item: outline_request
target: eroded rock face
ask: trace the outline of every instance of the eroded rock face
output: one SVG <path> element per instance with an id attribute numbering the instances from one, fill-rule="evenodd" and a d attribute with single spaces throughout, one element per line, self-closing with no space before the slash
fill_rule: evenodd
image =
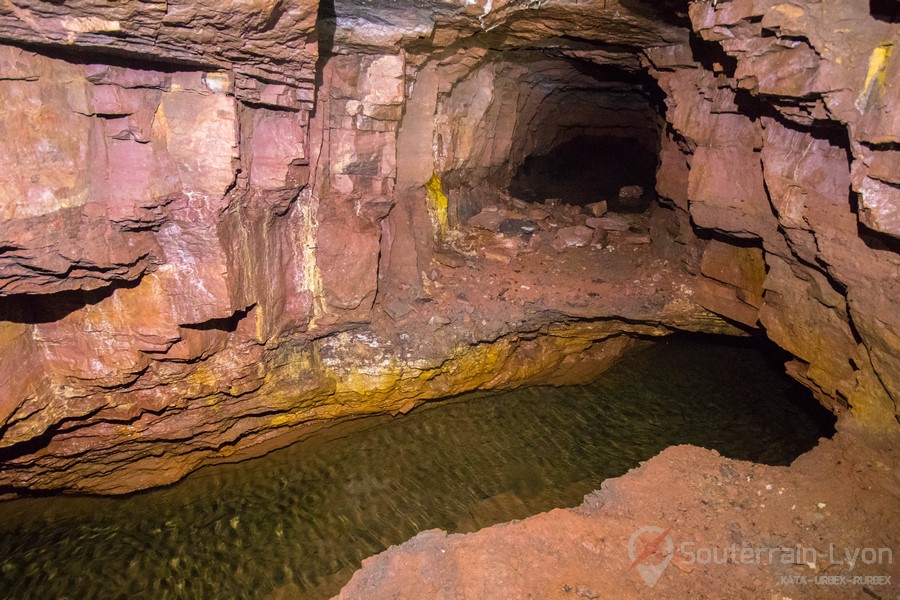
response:
<path id="1" fill-rule="evenodd" d="M 7 177 L 0 199 L 0 487 L 11 492 L 39 489 L 118 493 L 169 482 L 200 466 L 245 456 L 261 443 L 293 439 L 333 418 L 408 409 L 425 400 L 473 389 L 581 381 L 609 365 L 634 336 L 659 335 L 678 329 L 735 333 L 732 322 L 760 330 L 793 355 L 787 371 L 813 390 L 823 404 L 880 432 L 896 429 L 900 386 L 900 338 L 897 176 L 896 24 L 871 16 L 867 2 L 694 2 L 688 5 L 608 1 L 584 3 L 417 3 L 410 6 L 239 2 L 215 7 L 129 2 L 108 6 L 17 1 L 0 5 L 0 160 Z M 585 132 L 659 153 L 655 204 L 644 226 L 598 210 L 528 204 L 509 195 L 510 180 L 527 159 L 565 145 Z"/>
<path id="2" fill-rule="evenodd" d="M 884 292 L 897 286 L 898 255 L 890 226 L 889 194 L 879 196 L 880 209 L 866 209 L 865 194 L 895 151 L 882 143 L 892 135 L 889 116 L 897 93 L 886 81 L 885 48 L 894 45 L 898 32 L 897 26 L 871 17 L 864 3 L 825 3 L 807 6 L 772 3 L 728 3 L 718 7 L 698 2 L 689 7 L 693 27 L 702 39 L 723 49 L 710 70 L 686 64 L 687 49 L 668 48 L 647 52 L 648 64 L 667 94 L 668 117 L 678 135 L 663 143 L 673 148 L 663 153 L 659 192 L 680 211 L 687 211 L 696 224 L 726 235 L 749 239 L 763 250 L 767 269 L 760 306 L 757 276 L 748 275 L 745 284 L 731 284 L 741 301 L 728 311 L 714 293 L 700 303 L 742 322 L 753 322 L 753 305 L 759 308 L 758 320 L 771 339 L 798 357 L 788 371 L 812 388 L 827 406 L 857 406 L 859 415 L 890 425 L 897 412 L 896 364 L 885 346 L 900 328 Z M 716 244 L 707 247 L 704 263 L 711 263 L 721 251 Z M 854 24 L 848 30 L 836 27 L 835 23 Z M 703 273 L 722 283 L 724 277 Z M 877 121 L 877 133 L 868 127 Z"/>
<path id="3" fill-rule="evenodd" d="M 15 43 L 47 45 L 54 48 L 75 48 L 106 55 L 133 57 L 156 60 L 163 64 L 202 65 L 206 67 L 232 69 L 236 80 L 235 94 L 240 98 L 252 102 L 290 108 L 312 107 L 315 72 L 317 3 L 300 1 L 237 0 L 209 6 L 185 2 L 127 2 L 100 6 L 84 0 L 62 4 L 35 1 L 7 2 L 0 6 L 0 36 Z M 142 75 L 134 75 L 134 82 L 142 81 Z"/>

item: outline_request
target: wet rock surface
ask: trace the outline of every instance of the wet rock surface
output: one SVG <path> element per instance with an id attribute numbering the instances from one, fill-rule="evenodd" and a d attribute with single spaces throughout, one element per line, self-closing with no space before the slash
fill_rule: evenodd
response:
<path id="1" fill-rule="evenodd" d="M 252 461 L 202 470 L 175 485 L 126 497 L 41 497 L 0 503 L 0 594 L 4 598 L 115 597 L 125 588 L 134 600 L 172 600 L 180 598 L 325 599 L 338 593 L 365 559 L 434 526 L 462 533 L 563 506 L 578 506 L 585 494 L 673 444 L 691 443 L 714 448 L 726 456 L 783 465 L 815 446 L 820 435 L 830 435 L 831 418 L 748 339 L 684 335 L 641 344 L 591 385 L 558 387 L 538 386 L 487 394 L 482 392 L 428 404 L 405 415 L 372 417 L 333 425 L 304 441 Z"/>

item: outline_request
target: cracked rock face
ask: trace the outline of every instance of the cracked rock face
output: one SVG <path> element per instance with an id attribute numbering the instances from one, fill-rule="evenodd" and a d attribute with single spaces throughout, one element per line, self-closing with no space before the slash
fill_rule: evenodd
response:
<path id="1" fill-rule="evenodd" d="M 381 412 L 406 412 L 425 400 L 470 390 L 585 381 L 607 367 L 638 338 L 683 330 L 739 333 L 735 325 L 760 331 L 794 356 L 785 368 L 831 410 L 876 432 L 896 431 L 900 388 L 900 204 L 897 27 L 890 16 L 871 13 L 868 2 L 679 1 L 503 2 L 315 3 L 242 1 L 212 6 L 168 2 L 66 3 L 7 0 L 0 3 L 0 279 L 0 488 L 9 494 L 43 490 L 120 493 L 171 482 L 199 466 L 243 458 L 263 448 L 297 439 L 334 419 Z M 554 174 L 536 167 L 588 137 L 609 146 L 608 155 L 658 156 L 653 195 L 644 181 L 617 181 L 611 196 L 598 187 L 576 202 L 548 196 Z M 621 208 L 618 190 L 640 185 L 652 206 L 642 215 L 606 215 Z M 622 167 L 581 162 L 576 149 L 566 176 L 597 175 Z"/>

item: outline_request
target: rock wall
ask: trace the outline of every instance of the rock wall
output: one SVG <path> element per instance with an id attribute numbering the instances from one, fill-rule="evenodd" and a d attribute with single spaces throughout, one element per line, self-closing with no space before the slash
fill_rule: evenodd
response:
<path id="1" fill-rule="evenodd" d="M 649 50 L 645 62 L 666 93 L 668 127 L 659 175 L 661 196 L 679 213 L 688 213 L 694 224 L 726 241 L 744 239 L 731 260 L 723 261 L 721 241 L 710 244 L 705 251 L 702 271 L 716 283 L 703 282 L 698 301 L 712 310 L 752 326 L 757 320 L 767 336 L 795 356 L 787 371 L 814 391 L 822 403 L 838 412 L 852 406 L 857 417 L 876 427 L 896 427 L 899 313 L 895 307 L 898 279 L 897 231 L 890 224 L 898 216 L 897 183 L 883 166 L 896 161 L 896 89 L 889 55 L 899 31 L 896 25 L 872 17 L 865 2 L 800 4 L 732 2 L 718 6 L 696 2 L 689 7 L 692 26 L 704 43 L 717 46 L 705 65 L 696 63 L 696 51 L 685 45 Z"/>
<path id="2" fill-rule="evenodd" d="M 873 430 L 896 429 L 900 384 L 898 151 L 896 25 L 858 0 L 783 4 L 773 1 L 529 3 L 304 4 L 298 0 L 233 3 L 216 7 L 127 1 L 114 6 L 9 0 L 0 4 L 0 164 L 8 175 L 0 199 L 0 488 L 12 493 L 41 489 L 118 493 L 173 481 L 201 465 L 239 458 L 266 443 L 284 443 L 337 418 L 409 409 L 427 399 L 474 389 L 583 380 L 597 373 L 637 338 L 681 329 L 736 332 L 729 322 L 760 331 L 795 356 L 786 368 L 830 408 Z M 488 198 L 504 195 L 517 166 L 585 131 L 604 132 L 659 150 L 658 205 L 651 216 L 654 253 L 678 267 L 664 300 L 645 297 L 565 308 L 545 297 L 522 310 L 475 302 L 458 322 L 436 298 L 436 266 L 460 263 L 445 245 Z M 576 268 L 563 255 L 550 269 Z"/>

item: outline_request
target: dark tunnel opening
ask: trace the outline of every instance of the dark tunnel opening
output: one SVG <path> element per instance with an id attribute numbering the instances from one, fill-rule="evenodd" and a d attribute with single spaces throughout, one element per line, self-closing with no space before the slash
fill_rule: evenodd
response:
<path id="1" fill-rule="evenodd" d="M 561 143 L 547 153 L 528 156 L 510 181 L 510 194 L 525 200 L 538 202 L 554 197 L 564 203 L 582 206 L 599 201 L 606 201 L 611 212 L 642 212 L 650 206 L 655 185 L 655 173 L 658 161 L 657 152 L 632 138 L 606 135 L 586 134 Z"/>
<path id="2" fill-rule="evenodd" d="M 870 13 L 874 18 L 891 23 L 895 23 L 900 22 L 900 4 L 895 0 L 870 0 Z"/>

